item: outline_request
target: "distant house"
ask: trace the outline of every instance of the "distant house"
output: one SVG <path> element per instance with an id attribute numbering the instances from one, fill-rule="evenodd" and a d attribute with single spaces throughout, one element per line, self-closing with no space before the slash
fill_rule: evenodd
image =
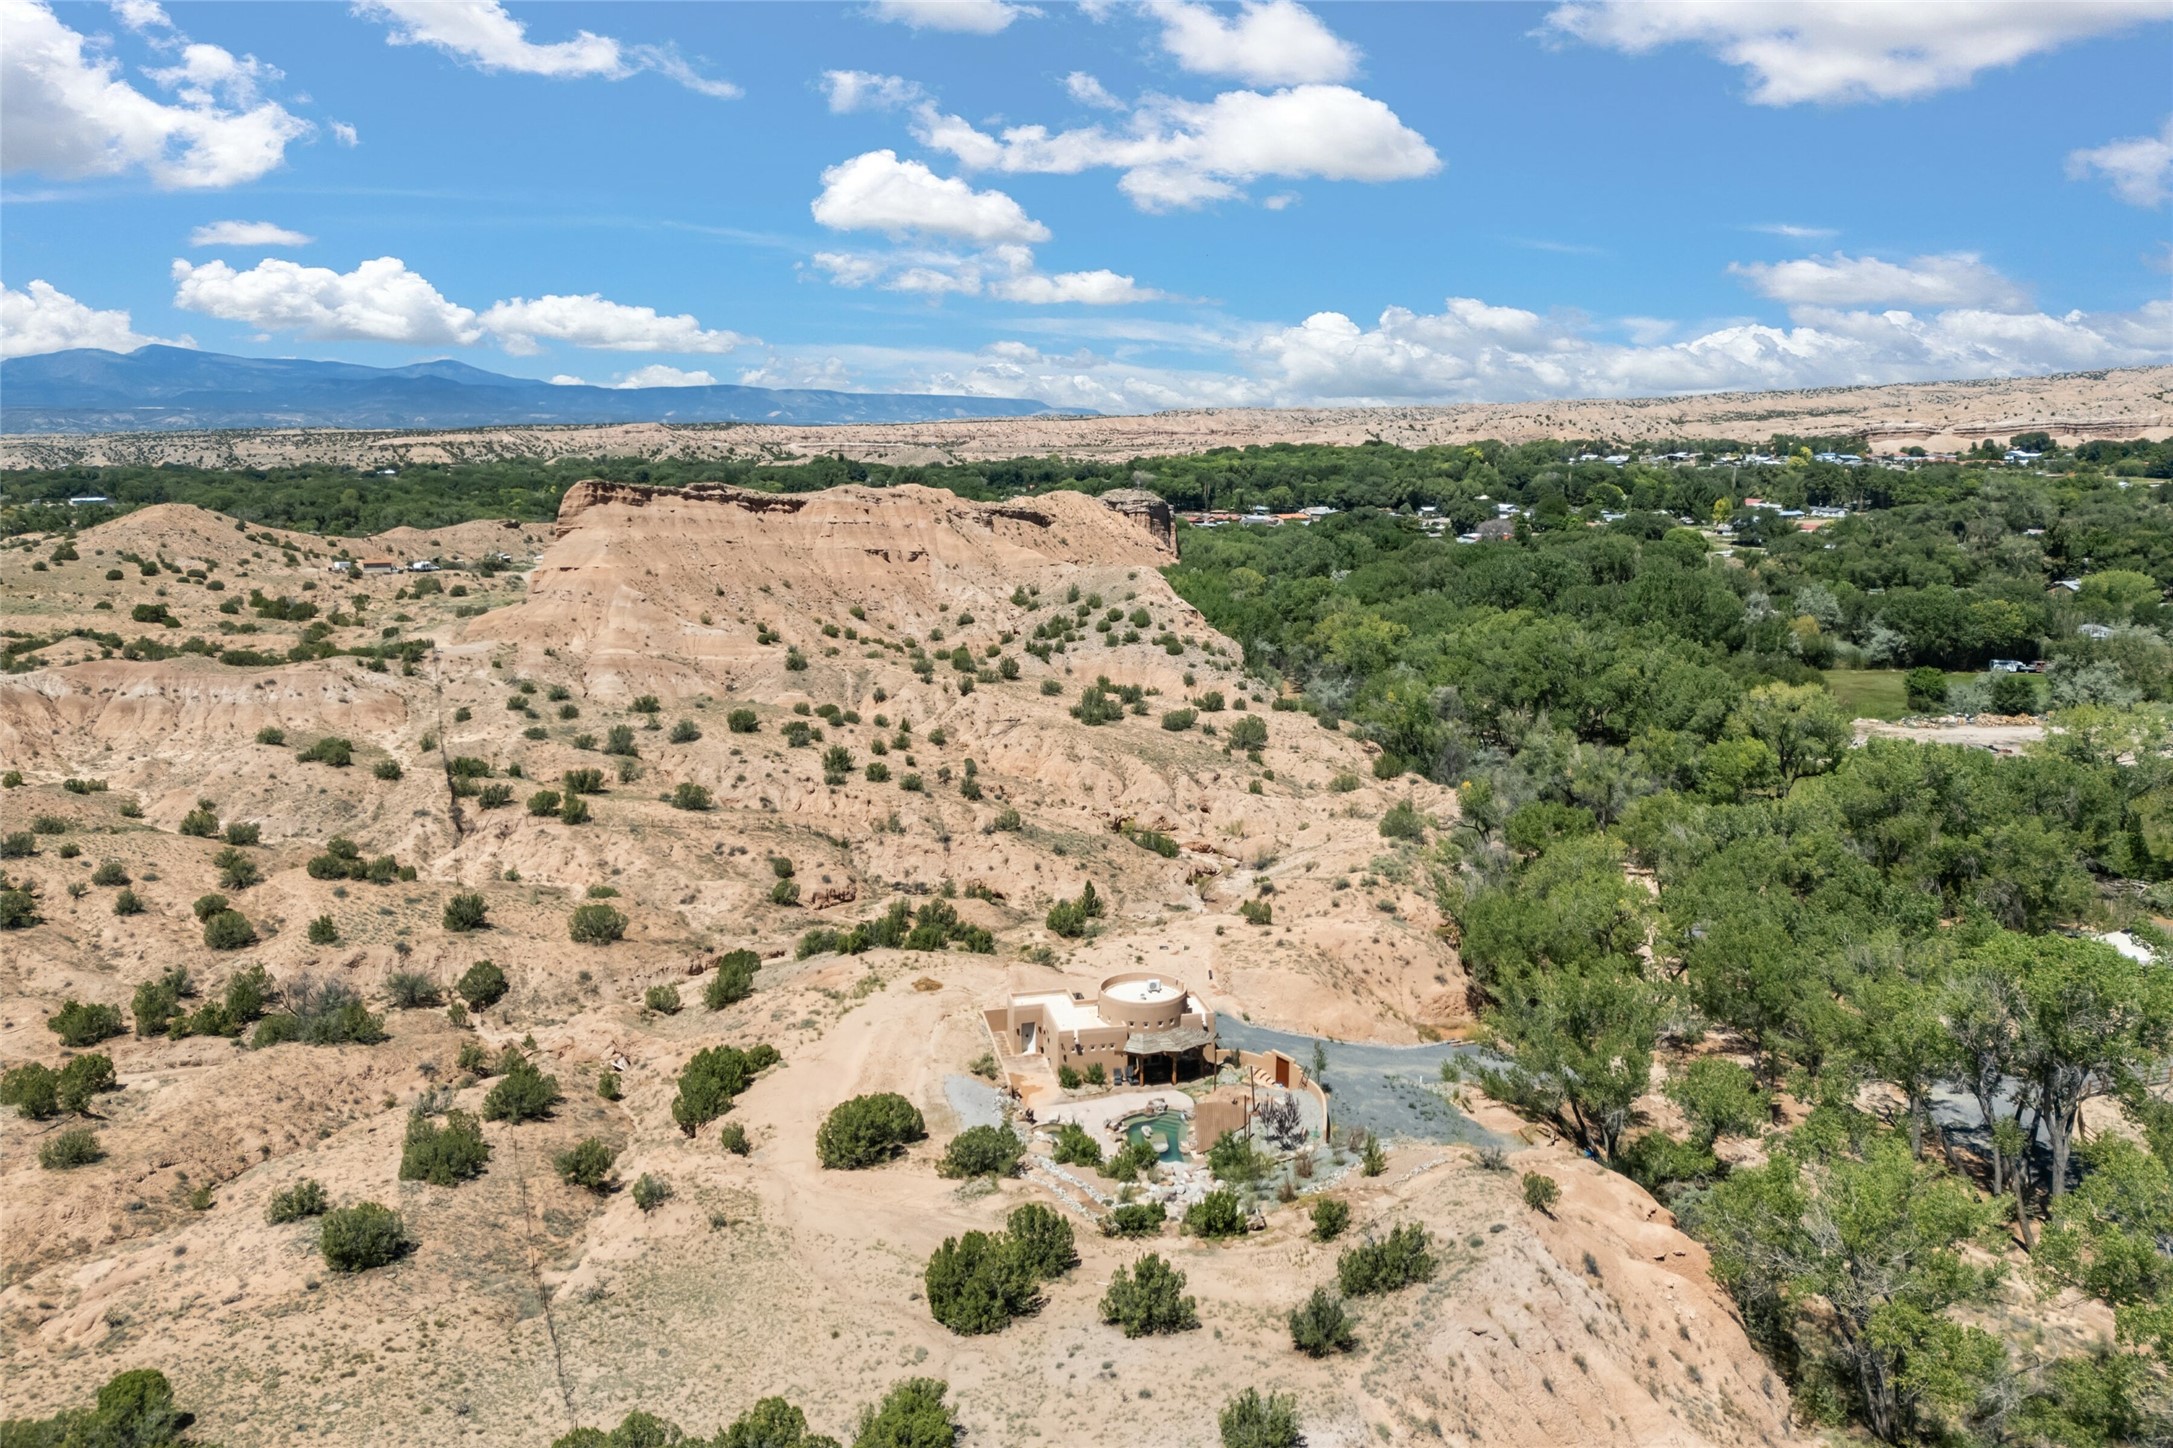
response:
<path id="1" fill-rule="evenodd" d="M 367 558 L 360 561 L 360 572 L 367 576 L 380 576 L 396 574 L 402 571 L 402 566 L 397 559 L 387 558 Z"/>
<path id="2" fill-rule="evenodd" d="M 82 506 L 105 505 L 112 503 L 112 499 L 106 495 L 94 494 L 71 496 L 68 500 L 69 506 Z"/>
<path id="3" fill-rule="evenodd" d="M 1104 979 L 1096 995 L 1080 990 L 1042 990 L 1011 995 L 1005 1004 L 982 1013 L 990 1034 L 1008 1056 L 1043 1056 L 1056 1064 L 1080 1070 L 1099 1064 L 1115 1079 L 1135 1084 L 1167 1083 L 1199 1076 L 1205 1067 L 1204 1054 L 1215 1042 L 1215 1013 L 1178 979 L 1133 971 Z"/>
<path id="4" fill-rule="evenodd" d="M 2105 625 L 2093 623 L 2085 623 L 2077 627 L 2077 634 L 2095 641 L 2103 641 L 2110 638 L 2114 632 L 2112 628 Z"/>
<path id="5" fill-rule="evenodd" d="M 2068 578 L 2055 581 L 2051 587 L 2058 590 L 2064 590 L 2070 593 L 2079 593 L 2082 581 L 2078 578 Z M 2036 534 L 2041 535 L 2043 530 L 2032 530 Z"/>
<path id="6" fill-rule="evenodd" d="M 1992 659 L 1989 665 L 1989 672 L 1996 673 L 2017 673 L 2030 672 L 2029 667 L 2024 661 L 2012 659 Z"/>
<path id="7" fill-rule="evenodd" d="M 438 572 L 438 566 L 435 562 L 428 559 L 419 559 L 408 564 L 408 571 L 416 573 Z"/>
<path id="8" fill-rule="evenodd" d="M 2041 452 L 2010 448 L 2004 455 L 2004 461 L 2009 464 L 2026 464 L 2038 461 L 2042 456 Z"/>

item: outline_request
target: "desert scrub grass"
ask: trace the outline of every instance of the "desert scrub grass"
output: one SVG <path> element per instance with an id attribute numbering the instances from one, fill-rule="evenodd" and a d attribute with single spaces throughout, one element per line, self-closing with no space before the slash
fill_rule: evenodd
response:
<path id="1" fill-rule="evenodd" d="M 483 1140 L 480 1124 L 472 1114 L 457 1109 L 447 1112 L 441 1123 L 421 1111 L 410 1111 L 398 1175 L 402 1181 L 421 1181 L 448 1188 L 481 1175 L 493 1149 Z"/>
<path id="2" fill-rule="evenodd" d="M 618 1184 L 613 1170 L 618 1153 L 596 1137 L 587 1137 L 553 1158 L 553 1166 L 563 1182 L 601 1195 L 612 1191 Z"/>
<path id="3" fill-rule="evenodd" d="M 486 1009 L 494 1005 L 506 995 L 508 988 L 507 978 L 501 968 L 488 959 L 474 962 L 455 984 L 454 990 L 471 1009 Z"/>
<path id="4" fill-rule="evenodd" d="M 584 904 L 571 911 L 568 925 L 570 938 L 576 943 L 604 947 L 623 938 L 628 923 L 627 917 L 614 907 L 603 904 Z"/>
<path id="5" fill-rule="evenodd" d="M 664 1015 L 677 1015 L 684 1006 L 678 988 L 670 983 L 648 987 L 642 1001 L 646 1010 Z"/>
<path id="6" fill-rule="evenodd" d="M 87 1128 L 78 1127 L 62 1131 L 42 1143 L 38 1150 L 39 1167 L 48 1170 L 69 1170 L 92 1164 L 103 1159 L 106 1155 L 95 1132 Z"/>
<path id="7" fill-rule="evenodd" d="M 387 994 L 396 1008 L 405 1010 L 438 1007 L 442 1002 L 442 994 L 436 983 L 427 975 L 414 971 L 395 971 L 387 976 L 385 986 Z"/>
<path id="8" fill-rule="evenodd" d="M 1183 1293 L 1187 1277 L 1156 1253 L 1147 1253 L 1129 1268 L 1118 1267 L 1098 1307 L 1103 1321 L 1118 1327 L 1128 1338 L 1198 1329 L 1199 1323 L 1195 1299 Z"/>
<path id="9" fill-rule="evenodd" d="M 548 1118 L 562 1097 L 556 1077 L 544 1074 L 532 1061 L 516 1054 L 507 1062 L 504 1074 L 483 1100 L 482 1115 L 485 1120 L 518 1124 L 524 1121 Z"/>
<path id="10" fill-rule="evenodd" d="M 320 1253 L 330 1269 L 344 1273 L 356 1273 L 383 1267 L 398 1259 L 410 1245 L 401 1216 L 377 1202 L 366 1201 L 324 1213 L 319 1230 Z"/>
<path id="11" fill-rule="evenodd" d="M 314 1179 L 307 1178 L 275 1194 L 267 1202 L 266 1219 L 269 1224 L 280 1225 L 312 1217 L 322 1216 L 329 1208 L 328 1197 L 322 1184 Z"/>
<path id="12" fill-rule="evenodd" d="M 817 1134 L 818 1157 L 824 1168 L 850 1170 L 874 1166 L 902 1153 L 906 1146 L 926 1138 L 925 1122 L 919 1110 L 897 1093 L 875 1093 L 855 1097 L 839 1104 L 827 1115 Z"/>
<path id="13" fill-rule="evenodd" d="M 1356 1337 L 1350 1317 L 1341 1299 L 1324 1287 L 1316 1287 L 1305 1303 L 1290 1313 L 1288 1321 L 1294 1348 L 1309 1357 L 1324 1358 L 1340 1352 L 1351 1352 L 1356 1346 Z"/>
<path id="14" fill-rule="evenodd" d="M 1353 1297 L 1385 1293 L 1430 1280 L 1437 1269 L 1428 1231 L 1417 1223 L 1406 1223 L 1391 1230 L 1388 1237 L 1348 1249 L 1337 1260 L 1338 1285 L 1346 1296 Z"/>
<path id="15" fill-rule="evenodd" d="M 444 907 L 441 919 L 443 928 L 452 933 L 466 933 L 487 928 L 488 903 L 480 893 L 458 893 L 449 898 Z"/>
<path id="16" fill-rule="evenodd" d="M 760 965 L 759 956 L 753 950 L 737 949 L 718 957 L 714 964 L 714 970 L 704 988 L 704 1004 L 710 1011 L 718 1011 L 747 998 L 753 993 L 756 974 Z"/>

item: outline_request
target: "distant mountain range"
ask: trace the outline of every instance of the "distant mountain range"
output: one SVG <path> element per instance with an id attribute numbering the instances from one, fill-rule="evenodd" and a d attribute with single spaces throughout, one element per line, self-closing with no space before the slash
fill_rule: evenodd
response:
<path id="1" fill-rule="evenodd" d="M 917 422 L 964 418 L 1013 418 L 1079 413 L 1030 399 L 776 389 L 731 385 L 632 388 L 562 385 L 501 375 L 447 359 L 388 369 L 315 360 L 242 357 L 150 344 L 133 352 L 75 349 L 0 361 L 0 434 L 291 428 L 401 429 L 563 424 L 748 422 L 802 424 Z"/>

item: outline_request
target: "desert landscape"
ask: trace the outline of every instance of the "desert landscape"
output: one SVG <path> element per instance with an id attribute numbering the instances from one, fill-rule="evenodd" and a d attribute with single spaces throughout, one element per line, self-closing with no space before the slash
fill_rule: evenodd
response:
<path id="1" fill-rule="evenodd" d="M 399 432 L 325 430 L 27 435 L 0 437 L 0 469 L 166 464 L 231 469 L 317 463 L 361 468 L 603 456 L 775 461 L 826 455 L 905 466 L 1050 455 L 1103 461 L 1280 443 L 1352 445 L 1375 441 L 1411 448 L 1492 439 L 1589 438 L 1630 444 L 1714 438 L 1759 442 L 1776 433 L 1845 437 L 1874 433 L 1887 447 L 1967 448 L 1983 438 L 2043 430 L 2064 446 L 2089 438 L 2173 437 L 2173 368 L 2160 366 L 2016 378 L 1642 398 L 1550 399 L 1525 403 L 1297 410 L 1205 409 L 1122 416 L 1021 418 L 808 427 L 759 424 L 676 426 L 667 423 Z"/>
<path id="2" fill-rule="evenodd" d="M 1374 1171 L 1324 1141 L 1318 1177 L 1238 1240 L 1102 1238 L 1087 1194 L 1058 1171 L 960 1184 L 935 1171 L 946 1140 L 1005 1107 L 1064 1100 L 1046 1056 L 991 1056 L 983 1012 L 1017 990 L 1082 989 L 1118 971 L 1169 971 L 1229 1022 L 1349 1041 L 1449 1042 L 1470 1028 L 1464 978 L 1417 850 L 1375 828 L 1399 800 L 1444 824 L 1457 810 L 1447 790 L 1372 779 L 1366 745 L 1282 711 L 1156 571 L 1172 554 L 1144 521 L 1074 493 L 989 506 L 914 487 L 779 496 L 578 486 L 554 528 L 478 524 L 350 542 L 252 528 L 184 506 L 149 507 L 77 536 L 72 559 L 35 572 L 11 552 L 0 585 L 14 627 L 61 638 L 0 687 L 0 754 L 21 777 L 0 808 L 35 851 L 6 865 L 43 922 L 10 934 L 0 977 L 0 1059 L 66 1061 L 46 1020 L 67 1000 L 127 1013 L 177 964 L 200 1002 L 260 966 L 281 996 L 344 990 L 382 1021 L 382 1042 L 260 1047 L 211 1032 L 105 1040 L 118 1080 L 94 1107 L 101 1161 L 71 1172 L 40 1170 L 39 1151 L 67 1123 L 8 1118 L 0 1148 L 8 1243 L 0 1416 L 86 1396 L 123 1364 L 165 1371 L 209 1442 L 536 1443 L 646 1407 L 703 1431 L 781 1393 L 832 1434 L 900 1377 L 946 1379 L 958 1421 L 982 1442 L 1205 1444 L 1231 1383 L 1302 1387 L 1308 1442 L 1771 1444 L 1791 1440 L 1788 1393 L 1752 1347 L 1698 1247 L 1643 1191 L 1480 1098 L 1412 1072 L 1457 1140 L 1390 1139 Z M 932 1322 L 920 1280 L 930 1251 L 1036 1200 L 1076 1226 L 1080 1264 L 997 1344 Z M 1324 1193 L 1349 1204 L 1355 1238 L 1418 1222 L 1439 1246 L 1433 1280 L 1357 1310 L 1358 1354 L 1319 1362 L 1288 1352 L 1284 1316 L 1335 1268 L 1304 1207 Z M 351 656 L 241 670 L 200 656 L 123 658 L 96 637 L 147 604 L 188 633 L 216 633 L 240 597 L 316 602 L 335 638 L 396 638 L 413 648 L 387 668 Z M 509 1046 L 556 1079 L 563 1099 L 546 1120 L 484 1124 L 488 1169 L 458 1187 L 399 1178 L 409 1120 L 480 1109 Z M 327 1271 L 311 1223 L 267 1225 L 267 1204 L 307 1179 L 336 1207 L 373 1200 L 401 1213 L 413 1250 L 375 1272 Z M 841 1100 L 894 1091 L 924 1114 L 929 1139 L 879 1170 L 825 1170 L 815 1128 Z M 1131 1339 L 1096 1318 L 1095 1296 L 1146 1245 L 1165 1253 L 1198 1301 L 1199 1331 Z M 951 903 L 988 949 L 807 950 L 803 934 L 880 915 L 891 900 Z M 674 1079 L 698 1049 L 761 1043 L 780 1054 L 716 1124 L 675 1124 Z M 1070 708 L 1098 675 L 1137 688 L 1151 712 L 1219 693 L 1203 723 L 1268 722 L 1252 753 L 1139 715 L 1089 727 Z M 616 1154 L 616 1178 L 668 1184 L 662 1204 L 568 1184 L 552 1159 L 591 1136 Z M 1147 617 L 1044 662 L 1019 643 L 1050 618 Z M 529 792 L 601 765 L 579 823 L 525 806 Z M 1043 914 L 1091 883 L 1107 910 L 1091 939 L 1052 933 Z M 752 994 L 706 1009 L 703 991 L 731 950 L 760 956 Z M 352 558 L 506 560 L 504 572 L 334 571 Z M 1535 1213 L 1482 1157 L 1559 1181 L 1560 1204 Z M 221 892 L 250 939 L 214 950 L 192 902 Z M 569 941 L 568 914 L 586 904 L 622 914 L 623 939 Z M 350 882 L 313 863 L 336 837 L 387 867 Z M 503 971 L 503 996 L 447 1011 L 480 959 Z M 249 648 L 281 650 L 306 630 L 252 608 Z M 482 927 L 452 930 L 448 902 L 473 895 Z M 923 660 L 965 645 L 982 667 Z"/>

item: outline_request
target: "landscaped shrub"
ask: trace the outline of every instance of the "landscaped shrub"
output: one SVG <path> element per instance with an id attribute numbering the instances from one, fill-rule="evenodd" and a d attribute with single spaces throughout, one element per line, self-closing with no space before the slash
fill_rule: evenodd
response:
<path id="1" fill-rule="evenodd" d="M 367 1201 L 330 1211 L 323 1216 L 319 1234 L 320 1251 L 327 1265 L 334 1271 L 353 1273 L 384 1266 L 396 1260 L 409 1246 L 400 1215 L 379 1204 Z"/>
<path id="2" fill-rule="evenodd" d="M 267 1223 L 279 1225 L 311 1217 L 324 1215 L 328 1208 L 328 1199 L 322 1184 L 313 1179 L 306 1178 L 291 1187 L 274 1194 L 268 1201 L 266 1213 Z"/>
<path id="3" fill-rule="evenodd" d="M 1393 1229 L 1387 1238 L 1348 1249 L 1338 1259 L 1337 1279 L 1344 1295 L 1354 1297 L 1388 1292 L 1431 1279 L 1437 1266 L 1426 1229 L 1412 1222 Z"/>
<path id="4" fill-rule="evenodd" d="M 978 1125 L 968 1128 L 952 1139 L 938 1165 L 939 1174 L 950 1179 L 981 1176 L 1007 1177 L 1016 1173 L 1025 1144 L 1009 1126 Z"/>
<path id="5" fill-rule="evenodd" d="M 482 1109 L 483 1119 L 517 1124 L 526 1120 L 547 1118 L 556 1104 L 562 1099 L 556 1077 L 543 1074 L 528 1058 L 516 1056 L 508 1065 L 504 1075 L 485 1097 Z"/>
<path id="6" fill-rule="evenodd" d="M 488 907 L 485 898 L 479 893 L 459 893 L 449 898 L 443 910 L 442 923 L 447 932 L 466 933 L 487 927 Z"/>
<path id="7" fill-rule="evenodd" d="M 1194 1298 L 1184 1295 L 1185 1274 L 1171 1267 L 1159 1254 L 1148 1253 L 1129 1268 L 1118 1268 L 1100 1304 L 1101 1320 L 1119 1326 L 1127 1338 L 1194 1329 L 1199 1325 Z"/>
<path id="8" fill-rule="evenodd" d="M 1357 1343 L 1349 1316 L 1340 1298 L 1325 1288 L 1316 1288 L 1306 1302 L 1290 1313 L 1289 1322 L 1294 1348 L 1310 1357 L 1323 1358 L 1337 1352 L 1351 1351 Z"/>
<path id="9" fill-rule="evenodd" d="M 472 1114 L 456 1109 L 447 1112 L 442 1125 L 421 1111 L 412 1111 L 408 1119 L 398 1179 L 423 1181 L 440 1186 L 451 1186 L 480 1175 L 491 1154 L 491 1147 L 483 1140 L 480 1124 Z"/>
<path id="10" fill-rule="evenodd" d="M 717 957 L 714 970 L 704 989 L 704 1004 L 712 1011 L 721 1010 L 751 995 L 760 962 L 758 955 L 752 950 L 738 949 Z"/>
<path id="11" fill-rule="evenodd" d="M 1076 1122 L 1065 1121 L 1058 1125 L 1052 1152 L 1053 1160 L 1060 1164 L 1098 1167 L 1102 1164 L 1104 1153 L 1099 1141 Z"/>
<path id="12" fill-rule="evenodd" d="M 1323 1242 L 1332 1240 L 1347 1229 L 1351 1213 L 1348 1203 L 1338 1198 L 1323 1196 L 1315 1198 L 1311 1205 L 1312 1235 L 1315 1240 Z"/>
<path id="13" fill-rule="evenodd" d="M 1156 1147 L 1145 1140 L 1127 1143 L 1111 1154 L 1101 1168 L 1103 1175 L 1113 1180 L 1124 1182 L 1136 1181 L 1141 1172 L 1153 1172 L 1159 1161 L 1159 1153 Z"/>
<path id="14" fill-rule="evenodd" d="M 79 1049 L 95 1045 L 103 1040 L 122 1034 L 125 1028 L 120 1012 L 110 1005 L 78 1002 L 69 998 L 54 1015 L 47 1018 L 47 1025 L 58 1034 L 63 1045 Z"/>
<path id="15" fill-rule="evenodd" d="M 508 989 L 508 982 L 502 970 L 489 960 L 478 960 L 456 982 L 454 989 L 471 1009 L 487 1009 L 504 997 Z"/>
<path id="16" fill-rule="evenodd" d="M 1265 1174 L 1270 1161 L 1253 1146 L 1249 1138 L 1238 1132 L 1226 1130 L 1211 1146 L 1208 1155 L 1208 1164 L 1213 1175 L 1219 1181 L 1241 1184 L 1248 1184 L 1259 1180 Z"/>
<path id="17" fill-rule="evenodd" d="M 1188 1207 L 1183 1217 L 1182 1228 L 1186 1233 L 1211 1240 L 1241 1236 L 1246 1230 L 1245 1214 L 1234 1191 L 1224 1188 L 1206 1194 L 1202 1199 Z"/>
<path id="18" fill-rule="evenodd" d="M 618 1153 L 595 1137 L 588 1137 L 553 1158 L 554 1167 L 564 1182 L 601 1194 L 608 1192 L 616 1185 L 613 1169 Z"/>
<path id="19" fill-rule="evenodd" d="M 615 908 L 605 904 L 585 904 L 574 908 L 569 919 L 569 933 L 573 942 L 594 945 L 608 945 L 622 938 L 627 926 L 627 917 Z"/>
<path id="20" fill-rule="evenodd" d="M 1106 1235 L 1121 1237 L 1138 1237 L 1158 1234 L 1167 1219 L 1166 1208 L 1160 1203 L 1147 1202 L 1118 1205 L 1103 1221 L 1103 1229 Z"/>
<path id="21" fill-rule="evenodd" d="M 757 1074 L 778 1060 L 776 1049 L 760 1043 L 747 1051 L 730 1045 L 697 1051 L 681 1072 L 672 1109 L 673 1119 L 689 1137 L 705 1124 L 727 1112 L 734 1098 L 751 1084 Z"/>
<path id="22" fill-rule="evenodd" d="M 1304 1441 L 1300 1429 L 1294 1394 L 1271 1394 L 1264 1398 L 1256 1389 L 1249 1388 L 1228 1402 L 1219 1415 L 1218 1423 L 1222 1448 L 1299 1448 Z"/>
<path id="23" fill-rule="evenodd" d="M 95 1133 L 87 1128 L 70 1128 L 48 1139 L 38 1148 L 38 1160 L 41 1168 L 49 1170 L 68 1170 L 95 1163 L 104 1158 L 105 1153 Z"/>
<path id="24" fill-rule="evenodd" d="M 227 909 L 213 915 L 203 922 L 203 942 L 208 949 L 224 951 L 242 949 L 254 944 L 258 937 L 252 924 L 238 911 Z"/>
<path id="25" fill-rule="evenodd" d="M 903 1097 L 894 1093 L 877 1093 L 853 1097 L 832 1109 L 817 1132 L 817 1149 L 822 1166 L 832 1169 L 860 1169 L 886 1161 L 903 1150 L 906 1145 L 926 1138 L 926 1128 L 920 1111 Z"/>
<path id="26" fill-rule="evenodd" d="M 923 1276 L 927 1300 L 933 1317 L 959 1335 L 976 1335 L 1000 1331 L 1012 1318 L 1030 1312 L 1038 1303 L 1038 1281 L 1015 1244 L 1004 1234 L 969 1231 L 960 1238 L 947 1238 L 930 1259 Z"/>

